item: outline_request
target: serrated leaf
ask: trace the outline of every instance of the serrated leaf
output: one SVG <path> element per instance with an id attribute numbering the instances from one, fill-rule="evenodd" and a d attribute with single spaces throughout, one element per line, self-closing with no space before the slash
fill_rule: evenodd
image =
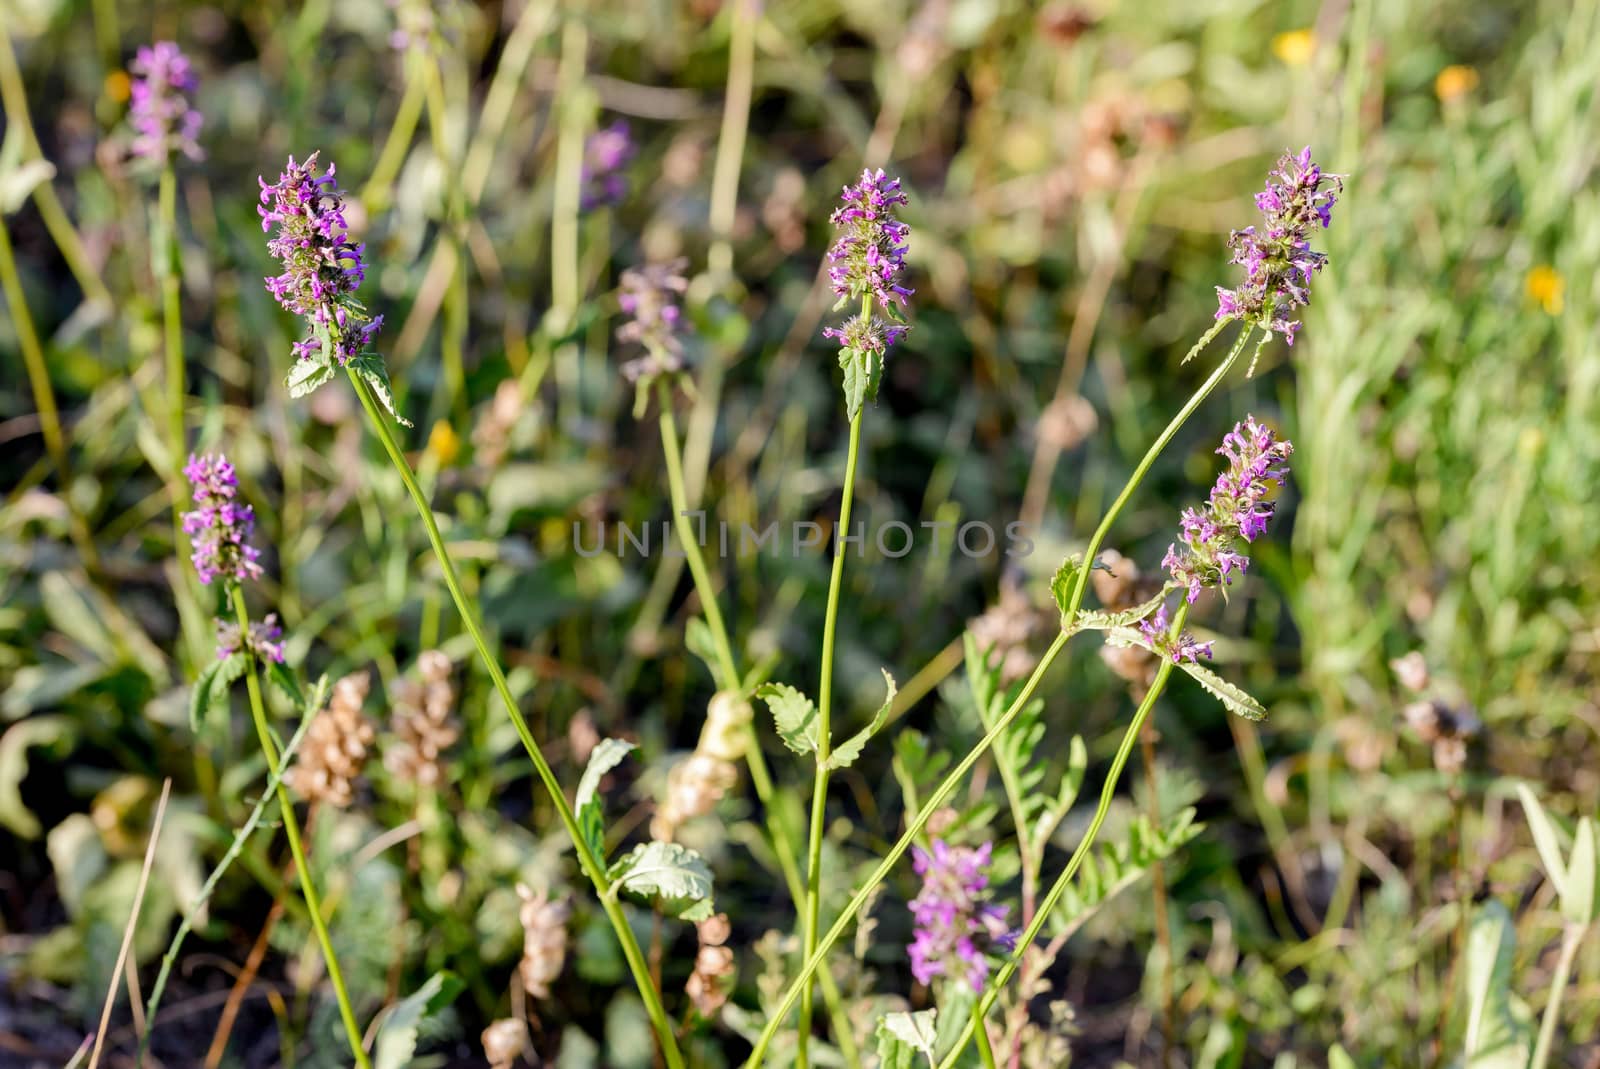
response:
<path id="1" fill-rule="evenodd" d="M 652 900 L 670 915 L 689 921 L 708 919 L 714 912 L 712 874 L 700 854 L 679 844 L 653 841 L 637 846 L 610 868 L 609 875 L 619 888 Z"/>
<path id="2" fill-rule="evenodd" d="M 1221 702 L 1230 712 L 1250 720 L 1258 721 L 1266 718 L 1267 710 L 1258 700 L 1239 687 L 1199 664 L 1185 661 L 1176 666 L 1184 671 Z"/>
<path id="3" fill-rule="evenodd" d="M 386 367 L 381 356 L 371 353 L 364 353 L 349 360 L 349 367 L 359 374 L 380 402 L 399 424 L 405 427 L 410 427 L 414 425 L 398 413 L 392 393 Z"/>
<path id="4" fill-rule="evenodd" d="M 268 680 L 287 698 L 298 708 L 304 703 L 305 698 L 297 675 L 286 665 L 280 662 L 269 661 L 264 664 Z"/>
<path id="5" fill-rule="evenodd" d="M 1081 736 L 1074 735 L 1070 742 L 1067 767 L 1062 773 L 1055 796 L 1036 821 L 1033 841 L 1046 842 L 1072 807 L 1081 789 L 1086 773 L 1088 756 L 1086 746 Z"/>
<path id="6" fill-rule="evenodd" d="M 211 709 L 225 698 L 231 685 L 242 677 L 248 665 L 248 657 L 242 652 L 236 652 L 225 658 L 212 660 L 196 681 L 191 695 L 190 710 L 190 726 L 192 732 L 198 732 L 205 721 Z"/>
<path id="7" fill-rule="evenodd" d="M 819 728 L 816 708 L 809 698 L 795 688 L 784 683 L 768 683 L 757 689 L 756 697 L 765 702 L 772 713 L 777 731 L 784 744 L 792 751 L 802 755 L 816 752 L 818 746 Z"/>
<path id="8" fill-rule="evenodd" d="M 1547 874 L 1559 894 L 1564 895 L 1566 876 L 1565 852 L 1560 833 L 1537 798 L 1527 784 L 1518 782 L 1516 790 L 1525 812 L 1535 845 Z"/>
<path id="9" fill-rule="evenodd" d="M 858 758 L 865 745 L 882 726 L 886 720 L 892 708 L 897 692 L 895 681 L 887 670 L 881 669 L 887 688 L 887 695 L 868 726 L 832 750 L 828 759 L 828 769 L 835 770 L 847 767 Z"/>
<path id="10" fill-rule="evenodd" d="M 1522 1018 L 1511 990 L 1511 976 L 1515 946 L 1514 922 L 1505 906 L 1491 898 L 1479 908 L 1468 931 L 1465 954 L 1468 1019 L 1464 1045 L 1465 1069 L 1526 1069 L 1532 1030 Z"/>
<path id="11" fill-rule="evenodd" d="M 859 413 L 863 404 L 869 393 L 871 376 L 867 367 L 867 356 L 858 350 L 851 348 L 840 348 L 839 361 L 843 376 L 843 388 L 848 418 L 853 421 Z"/>
<path id="12" fill-rule="evenodd" d="M 296 360 L 285 379 L 285 386 L 291 398 L 299 398 L 307 395 L 329 382 L 335 377 L 335 371 L 324 357 Z"/>
<path id="13" fill-rule="evenodd" d="M 395 1005 L 384 1018 L 373 1045 L 373 1069 L 401 1069 L 412 1064 L 421 1027 L 453 1002 L 465 986 L 464 982 L 451 973 L 444 971 L 432 975 L 418 990 Z"/>
<path id="14" fill-rule="evenodd" d="M 598 744 L 592 751 L 575 796 L 574 806 L 580 831 L 596 857 L 603 861 L 605 856 L 603 804 L 597 793 L 603 776 L 615 767 L 636 747 L 633 743 L 608 737 Z"/>
<path id="15" fill-rule="evenodd" d="M 1123 841 L 1095 848 L 1086 857 L 1074 881 L 1066 888 L 1050 921 L 1051 930 L 1056 937 L 1077 931 L 1102 904 L 1143 877 L 1155 863 L 1166 859 L 1199 834 L 1203 826 L 1194 822 L 1195 810 L 1191 807 L 1180 812 L 1159 828 L 1153 826 L 1147 816 L 1141 815 L 1132 821 Z"/>
<path id="16" fill-rule="evenodd" d="M 900 1012 L 887 1014 L 880 1019 L 876 1030 L 877 1050 L 881 1069 L 912 1069 L 916 1053 L 922 1053 L 932 1062 L 934 1055 L 938 1016 L 936 1008 L 913 1012 Z"/>
<path id="17" fill-rule="evenodd" d="M 1106 630 L 1116 627 L 1128 627 L 1138 623 L 1154 613 L 1162 604 L 1173 588 L 1173 584 L 1167 584 L 1156 595 L 1145 602 L 1131 608 L 1115 612 L 1100 610 L 1080 610 L 1068 628 L 1069 634 L 1085 630 Z"/>
<path id="18" fill-rule="evenodd" d="M 1600 849 L 1595 822 L 1585 815 L 1579 822 L 1574 835 L 1574 845 L 1567 864 L 1565 881 L 1561 901 L 1563 915 L 1574 924 L 1587 925 L 1593 922 L 1600 913 L 1600 903 L 1597 899 L 1597 864 L 1600 860 Z"/>
<path id="19" fill-rule="evenodd" d="M 1058 567 L 1052 577 L 1050 584 L 1052 596 L 1062 615 L 1064 627 L 1066 623 L 1066 615 L 1078 574 L 1082 569 L 1082 555 L 1073 554 L 1066 557 Z"/>

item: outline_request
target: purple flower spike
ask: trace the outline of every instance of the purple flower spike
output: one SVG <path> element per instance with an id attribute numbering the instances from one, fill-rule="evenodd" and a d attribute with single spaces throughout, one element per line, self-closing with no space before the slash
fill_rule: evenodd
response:
<path id="1" fill-rule="evenodd" d="M 130 68 L 131 75 L 129 119 L 136 133 L 130 149 L 135 156 L 158 166 L 168 164 L 174 149 L 193 161 L 203 160 L 204 155 L 197 142 L 204 117 L 192 105 L 192 97 L 199 85 L 189 60 L 174 42 L 164 41 L 138 49 Z"/>
<path id="2" fill-rule="evenodd" d="M 232 583 L 260 578 L 263 570 L 258 563 L 259 551 L 248 543 L 254 528 L 253 507 L 238 501 L 237 473 L 224 455 L 190 456 L 183 473 L 192 485 L 196 509 L 182 515 L 183 530 L 190 536 L 193 548 L 192 561 L 203 584 L 209 584 L 217 578 Z"/>
<path id="3" fill-rule="evenodd" d="M 893 208 L 909 203 L 898 179 L 889 178 L 881 169 L 876 171 L 864 170 L 857 184 L 843 188 L 841 205 L 829 219 L 842 233 L 828 254 L 830 283 L 842 302 L 871 294 L 883 311 L 902 310 L 913 291 L 898 282 L 904 266 L 909 228 L 894 217 Z"/>
<path id="4" fill-rule="evenodd" d="M 1162 604 L 1153 615 L 1139 622 L 1138 628 L 1158 655 L 1169 658 L 1175 666 L 1186 662 L 1194 663 L 1203 657 L 1209 660 L 1213 655 L 1212 642 L 1200 642 L 1186 629 L 1175 637 L 1170 634 L 1170 622 L 1166 606 Z"/>
<path id="5" fill-rule="evenodd" d="M 1284 485 L 1288 472 L 1286 460 L 1293 450 L 1290 441 L 1277 439 L 1272 430 L 1249 417 L 1226 435 L 1216 452 L 1229 460 L 1229 466 L 1218 476 L 1204 510 L 1185 509 L 1180 518 L 1180 541 L 1171 545 L 1162 563 L 1176 583 L 1186 588 L 1188 601 L 1194 603 L 1203 587 L 1225 588 L 1235 575 L 1245 572 L 1249 559 L 1236 548 L 1238 538 L 1248 544 L 1264 532 L 1274 513 L 1274 504 L 1265 497 L 1274 488 Z"/>
<path id="6" fill-rule="evenodd" d="M 690 286 L 684 272 L 689 264 L 686 258 L 626 269 L 621 273 L 618 299 L 620 310 L 630 318 L 616 330 L 616 338 L 623 343 L 636 343 L 645 349 L 644 355 L 623 364 L 621 370 L 629 382 L 651 381 L 658 375 L 681 371 L 684 366 L 683 332 L 687 329 L 679 302 Z"/>
<path id="7" fill-rule="evenodd" d="M 993 851 L 991 842 L 976 848 L 954 847 L 936 838 L 931 853 L 913 846 L 913 869 L 922 879 L 922 889 L 910 904 L 915 924 L 913 941 L 908 948 L 912 971 L 917 982 L 927 985 L 940 976 L 961 978 L 980 994 L 989 973 L 988 954 L 992 951 L 1007 952 L 1013 948 L 1017 933 L 1006 924 L 1007 907 L 991 902 L 987 871 Z"/>
<path id="8" fill-rule="evenodd" d="M 337 186 L 334 165 L 319 175 L 316 152 L 299 164 L 291 157 L 277 182 L 269 184 L 262 177 L 259 210 L 263 231 L 274 235 L 267 243 L 269 252 L 282 264 L 282 274 L 264 279 L 267 288 L 283 308 L 305 319 L 309 334 L 293 346 L 296 357 L 304 361 L 322 358 L 326 347 L 340 366 L 368 351 L 382 324 L 382 316 L 369 316 L 354 295 L 365 279 L 364 247 L 349 240 L 343 193 Z"/>
<path id="9" fill-rule="evenodd" d="M 217 632 L 217 658 L 223 660 L 244 649 L 263 662 L 283 663 L 285 658 L 284 646 L 282 642 L 282 629 L 275 614 L 268 614 L 264 619 L 250 624 L 248 636 L 241 644 L 239 625 L 221 619 L 215 620 Z"/>
<path id="10" fill-rule="evenodd" d="M 1267 330 L 1281 333 L 1291 346 L 1300 323 L 1292 318 L 1295 310 L 1309 303 L 1312 275 L 1327 263 L 1326 255 L 1311 249 L 1308 238 L 1317 226 L 1329 227 L 1332 209 L 1343 189 L 1341 176 L 1325 174 L 1312 160 L 1309 145 L 1299 155 L 1285 154 L 1270 174 L 1266 188 L 1255 200 L 1264 217 L 1263 226 L 1233 231 L 1228 243 L 1233 252 L 1230 262 L 1245 267 L 1245 281 L 1234 291 L 1218 287 L 1217 320 L 1244 319 Z"/>
<path id="11" fill-rule="evenodd" d="M 618 121 L 591 134 L 585 144 L 581 178 L 582 188 L 580 207 L 585 212 L 620 203 L 627 196 L 629 185 L 624 170 L 636 154 L 636 148 L 632 140 L 629 125 L 624 121 Z"/>

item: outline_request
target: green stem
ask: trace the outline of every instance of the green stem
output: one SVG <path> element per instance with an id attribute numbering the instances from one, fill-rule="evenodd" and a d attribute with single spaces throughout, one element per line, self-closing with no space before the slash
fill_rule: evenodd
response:
<path id="1" fill-rule="evenodd" d="M 826 801 L 829 776 L 828 765 L 831 749 L 831 716 L 837 621 L 848 535 L 859 451 L 862 413 L 859 409 L 850 423 L 847 457 L 838 524 L 834 538 L 834 554 L 824 621 L 818 706 L 818 736 L 814 785 L 809 825 L 807 884 L 803 932 L 803 956 L 808 960 L 817 948 L 820 925 L 820 908 L 822 884 L 822 854 L 826 820 Z M 813 988 L 808 982 L 802 987 L 797 1038 L 796 1069 L 808 1069 L 808 1049 L 813 1011 Z"/>
<path id="2" fill-rule="evenodd" d="M 984 1069 L 999 1069 L 996 1060 L 986 1028 L 980 1028 L 977 1032 L 977 1044 Z"/>
<path id="3" fill-rule="evenodd" d="M 1555 971 L 1552 978 L 1551 991 L 1542 1019 L 1537 1041 L 1529 1069 L 1545 1069 L 1549 1061 L 1558 1024 L 1563 996 L 1571 974 L 1576 956 L 1587 926 L 1568 923 L 1563 931 L 1563 939 Z"/>
<path id="4" fill-rule="evenodd" d="M 252 662 L 245 674 L 253 721 L 270 777 L 274 782 L 284 827 L 311 923 L 322 952 L 352 1054 L 359 1069 L 370 1069 L 371 1064 L 362 1043 L 362 1031 L 357 1022 L 324 918 L 290 795 L 282 779 L 280 758 L 267 719 L 254 656 L 245 640 L 249 634 L 250 620 L 241 585 L 231 584 L 230 595 L 243 643 Z"/>
<path id="5" fill-rule="evenodd" d="M 691 526 L 676 424 L 668 385 L 663 379 L 657 391 L 661 411 L 659 420 L 668 475 L 669 487 L 679 538 L 716 647 L 718 688 L 739 693 L 743 684 L 710 576 Z M 774 852 L 793 901 L 800 904 L 805 898 L 804 884 L 795 860 L 796 850 L 774 807 L 772 779 L 753 732 L 743 752 L 753 786 L 763 809 L 767 831 L 773 842 Z M 846 1066 L 859 1066 L 860 1058 L 836 981 L 825 969 L 820 976 L 826 1005 Z"/>
<path id="6" fill-rule="evenodd" d="M 573 329 L 579 306 L 579 223 L 582 161 L 588 119 L 583 110 L 581 96 L 588 43 L 587 31 L 580 18 L 570 14 L 564 25 L 558 71 L 558 130 L 556 172 L 551 219 L 552 255 L 552 329 L 557 336 L 566 337 Z M 573 427 L 580 414 L 580 354 L 576 341 L 566 340 L 555 351 L 554 367 L 558 393 L 558 415 L 562 426 Z"/>
<path id="7" fill-rule="evenodd" d="M 712 275 L 722 279 L 731 273 L 733 265 L 731 237 L 736 215 L 739 178 L 743 158 L 753 86 L 755 32 L 759 9 L 758 0 L 734 0 L 732 7 L 728 67 L 723 113 L 710 195 L 709 223 L 713 239 L 708 255 L 708 267 Z"/>
<path id="8" fill-rule="evenodd" d="M 982 1022 L 1042 930 L 1050 914 L 1071 883 L 1073 877 L 1087 856 L 1108 814 L 1122 772 L 1147 718 L 1164 689 L 1174 667 L 1170 658 L 1162 657 L 1156 677 L 1125 732 L 1104 783 L 1098 804 L 1089 826 L 1061 874 L 1047 893 L 1033 919 L 1017 942 L 1015 949 L 992 980 L 987 984 L 985 993 L 975 1004 L 964 1030 L 940 1064 L 938 1069 L 951 1069 L 973 1034 L 985 1032 Z M 1175 636 L 1180 633 L 1188 614 L 1189 604 L 1183 601 L 1175 613 L 1169 633 Z"/>
<path id="9" fill-rule="evenodd" d="M 657 1034 L 668 1069 L 683 1069 L 684 1062 L 658 992 L 650 977 L 648 965 L 633 933 L 604 866 L 585 840 L 563 791 L 512 694 L 504 674 L 485 637 L 475 611 L 464 592 L 432 510 L 367 385 L 352 369 L 348 375 L 374 428 L 419 513 L 453 601 L 513 725 L 538 774 L 577 853 L 582 868 L 588 876 L 618 940 L 648 1014 Z"/>
<path id="10" fill-rule="evenodd" d="M 1044 674 L 1067 643 L 1069 636 L 1064 629 L 1056 638 L 1006 712 L 950 772 L 921 807 L 904 832 L 854 896 L 804 964 L 760 1034 L 745 1069 L 758 1069 L 777 1031 L 825 955 L 837 941 L 876 888 L 884 880 L 938 808 L 943 805 L 975 763 L 1007 729 L 1029 699 Z M 1203 383 L 1149 449 L 1087 545 L 1083 559 L 1091 564 L 1111 526 L 1161 451 L 1237 361 L 1253 328 L 1246 326 L 1227 357 Z M 1080 572 L 1063 615 L 1068 620 L 1075 616 L 1082 603 L 1090 569 L 1087 565 Z"/>
<path id="11" fill-rule="evenodd" d="M 419 61 L 413 56 L 407 56 L 405 89 L 376 164 L 359 197 L 369 214 L 376 214 L 386 207 L 390 197 L 390 187 L 398 173 L 418 126 L 425 99 L 424 78 L 415 71 Z"/>

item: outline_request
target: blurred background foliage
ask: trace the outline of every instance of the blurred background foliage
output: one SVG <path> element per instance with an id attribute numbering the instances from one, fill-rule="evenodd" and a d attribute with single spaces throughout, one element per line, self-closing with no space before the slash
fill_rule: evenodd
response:
<path id="1" fill-rule="evenodd" d="M 1220 432 L 1251 411 L 1295 440 L 1294 479 L 1248 585 L 1199 614 L 1224 670 L 1271 706 L 1265 725 L 1234 721 L 1189 685 L 1158 705 L 1159 757 L 1117 816 L 1198 808 L 1205 830 L 1163 864 L 1160 941 L 1148 881 L 1121 892 L 1084 925 L 1051 975 L 1074 1065 L 1157 1065 L 1164 1031 L 1177 1065 L 1322 1065 L 1337 1041 L 1362 1065 L 1462 1065 L 1457 960 L 1472 903 L 1494 897 L 1515 911 L 1514 993 L 1540 1009 L 1560 927 L 1511 788 L 1522 779 L 1562 818 L 1600 806 L 1600 522 L 1600 355 L 1595 346 L 1600 270 L 1600 29 L 1594 3 L 1021 2 L 1002 0 L 765 3 L 755 23 L 752 102 L 733 202 L 712 198 L 736 0 L 535 5 L 315 0 L 304 5 L 0 0 L 10 51 L 0 205 L 69 432 L 71 475 L 64 483 L 43 447 L 12 305 L 0 322 L 0 686 L 0 1034 L 19 1057 L 59 1065 L 98 1015 L 163 777 L 175 788 L 135 949 L 148 966 L 260 789 L 242 709 L 189 732 L 185 689 L 210 649 L 179 626 L 158 389 L 163 341 L 151 235 L 154 190 L 120 152 L 133 48 L 171 37 L 196 61 L 207 159 L 178 172 L 190 439 L 229 450 L 259 516 L 269 601 L 310 674 L 373 670 L 376 719 L 421 649 L 439 645 L 455 659 L 463 732 L 438 793 L 418 795 L 374 762 L 354 807 L 318 813 L 315 841 L 352 987 L 370 1011 L 445 966 L 468 984 L 431 1048 L 470 1065 L 478 1027 L 500 1015 L 521 943 L 516 882 L 562 891 L 559 836 L 453 618 L 421 531 L 342 383 L 294 403 L 280 387 L 294 328 L 266 294 L 256 179 L 315 149 L 336 165 L 370 264 L 368 289 L 417 460 L 537 729 L 570 787 L 597 732 L 640 741 L 619 834 L 647 822 L 671 753 L 693 747 L 712 685 L 684 639 L 698 605 L 678 560 L 575 552 L 603 523 L 668 521 L 659 445 L 617 370 L 615 276 L 646 259 L 689 258 L 695 392 L 680 399 L 691 495 L 730 525 L 831 521 L 842 476 L 844 428 L 818 270 L 835 193 L 867 163 L 901 173 L 911 196 L 913 323 L 865 425 L 859 509 L 867 522 L 1026 522 L 1032 554 L 969 556 L 925 537 L 899 559 L 868 540 L 846 574 L 840 690 L 860 716 L 881 698 L 880 663 L 902 680 L 901 722 L 957 755 L 982 731 L 959 678 L 961 629 L 1014 588 L 1043 615 L 1049 576 L 1207 368 L 1177 364 L 1232 277 L 1224 245 L 1279 152 L 1304 145 L 1348 179 L 1305 330 L 1186 426 L 1112 536 L 1121 553 L 1153 570 L 1184 506 L 1204 494 Z M 165 1064 L 259 1064 L 328 1062 L 334 1019 L 276 850 L 258 839 L 202 916 L 153 1049 Z M 565 1066 L 649 1064 L 615 944 L 579 894 L 565 982 L 532 1015 L 534 1048 Z M 716 562 L 736 642 L 795 682 L 814 677 L 827 557 L 815 552 L 734 555 Z M 741 948 L 787 926 L 790 904 L 744 787 L 684 835 L 710 857 Z M 1092 784 L 1130 713 L 1125 687 L 1096 657 L 1079 654 L 1047 679 L 1040 762 L 1064 766 L 1073 734 L 1087 741 Z M 898 833 L 902 803 L 885 743 L 841 776 L 830 846 L 836 893 Z M 623 203 L 569 220 L 555 210 L 560 137 L 621 119 L 639 146 Z M 878 905 L 876 943 L 845 979 L 881 993 L 912 991 L 903 956 L 911 873 Z M 1598 1064 L 1600 957 L 1580 955 L 1556 1065 Z M 81 250 L 65 249 L 39 197 L 22 100 Z M 740 1003 L 749 1007 L 785 952 L 774 936 L 741 959 Z M 798 831 L 806 784 L 768 734 L 784 815 Z M 988 772 L 960 796 L 979 826 L 1008 827 Z M 682 985 L 694 937 L 667 933 L 664 986 Z M 707 1030 L 695 1056 L 716 1066 L 743 1045 Z M 1075 809 L 1053 841 L 1051 875 L 1087 818 Z M 521 24 L 532 47 L 496 99 Z M 72 537 L 73 515 L 87 523 L 95 560 Z"/>

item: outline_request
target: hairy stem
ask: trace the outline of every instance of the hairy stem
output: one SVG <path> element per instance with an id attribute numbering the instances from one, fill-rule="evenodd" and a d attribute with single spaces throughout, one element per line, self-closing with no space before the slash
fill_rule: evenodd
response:
<path id="1" fill-rule="evenodd" d="M 745 1066 L 749 1069 L 760 1066 L 773 1037 L 824 957 L 921 831 L 934 811 L 945 802 L 975 763 L 1010 726 L 1068 640 L 1065 629 L 1056 638 L 1012 704 L 983 737 L 949 773 L 921 807 L 905 831 L 853 897 L 805 963 L 761 1033 Z M 1148 450 L 1084 549 L 1084 561 L 1091 564 L 1110 528 L 1162 450 L 1203 401 L 1216 388 L 1237 361 L 1253 328 L 1246 326 L 1225 359 L 1200 386 Z M 1090 567 L 1081 568 L 1063 615 L 1068 621 L 1076 615 L 1085 594 Z"/>
<path id="2" fill-rule="evenodd" d="M 359 1069 L 370 1069 L 370 1062 L 362 1043 L 362 1031 L 356 1019 L 325 921 L 290 794 L 282 779 L 280 756 L 268 723 L 254 654 L 248 645 L 250 621 L 242 587 L 232 583 L 230 590 L 232 604 L 240 630 L 240 639 L 251 662 L 245 675 L 252 718 L 268 771 L 278 799 L 285 831 L 312 927 L 323 956 L 352 1055 Z"/>
<path id="3" fill-rule="evenodd" d="M 547 792 L 607 915 L 659 1040 L 668 1069 L 682 1069 L 684 1062 L 658 990 L 650 979 L 648 963 L 616 897 L 603 863 L 593 852 L 578 827 L 575 816 L 561 786 L 541 750 L 512 693 L 496 656 L 491 652 L 475 610 L 464 591 L 429 504 L 366 383 L 352 369 L 348 375 L 373 426 L 418 511 L 455 606 L 508 715 Z"/>

